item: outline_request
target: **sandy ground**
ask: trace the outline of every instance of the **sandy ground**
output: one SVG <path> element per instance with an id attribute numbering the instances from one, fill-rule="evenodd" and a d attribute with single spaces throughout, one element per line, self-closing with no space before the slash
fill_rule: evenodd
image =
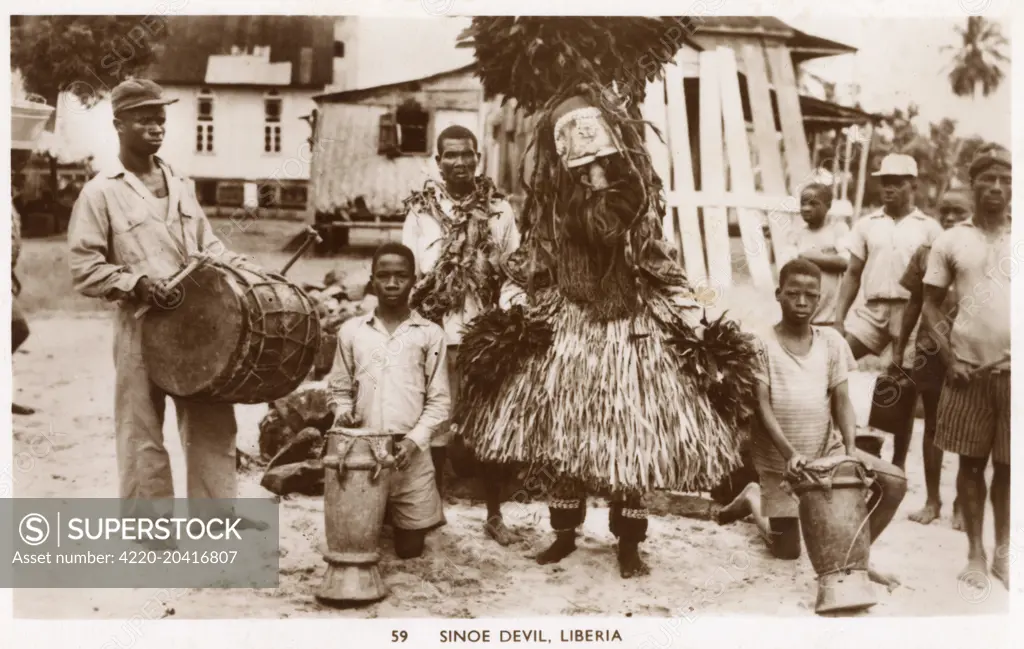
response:
<path id="1" fill-rule="evenodd" d="M 429 536 L 426 556 L 407 562 L 386 558 L 381 565 L 392 594 L 384 602 L 360 610 L 340 611 L 320 607 L 312 597 L 323 573 L 323 499 L 299 497 L 281 502 L 280 585 L 274 590 L 187 590 L 158 605 L 159 589 L 20 590 L 14 596 L 14 614 L 21 618 L 127 619 L 160 605 L 168 618 L 398 617 L 450 617 L 560 615 L 635 615 L 640 616 L 758 614 L 812 616 L 816 578 L 807 558 L 788 563 L 770 559 L 750 523 L 738 523 L 725 527 L 683 518 L 664 517 L 651 520 L 650 540 L 643 546 L 654 573 L 650 577 L 621 581 L 615 566 L 613 538 L 607 529 L 607 507 L 592 502 L 578 552 L 558 566 L 537 566 L 530 557 L 551 538 L 545 509 L 540 505 L 506 505 L 506 520 L 525 535 L 520 545 L 504 549 L 482 537 L 483 505 L 458 501 L 447 505 L 448 525 Z M 112 330 L 108 314 L 36 313 L 31 316 L 32 336 L 14 359 L 15 401 L 36 407 L 38 415 L 14 418 L 15 492 L 16 497 L 117 497 L 112 418 L 113 393 Z M 986 594 L 959 590 L 956 575 L 964 561 L 967 540 L 949 527 L 948 517 L 925 528 L 906 519 L 907 514 L 924 502 L 918 436 L 909 461 L 911 490 L 894 522 L 873 548 L 873 558 L 880 567 L 898 573 L 905 585 L 890 594 L 879 590 L 879 603 L 866 616 L 911 616 L 1006 613 L 1009 597 L 998 583 Z M 238 407 L 241 449 L 256 453 L 258 423 L 265 407 Z M 184 495 L 184 467 L 171 404 L 165 429 L 178 493 Z M 862 373 L 854 377 L 852 389 L 865 421 L 872 377 Z M 242 475 L 241 496 L 265 496 L 256 473 Z M 953 500 L 954 459 L 947 456 L 942 495 L 948 504 Z M 392 557 L 390 540 L 384 539 L 384 555 Z"/>

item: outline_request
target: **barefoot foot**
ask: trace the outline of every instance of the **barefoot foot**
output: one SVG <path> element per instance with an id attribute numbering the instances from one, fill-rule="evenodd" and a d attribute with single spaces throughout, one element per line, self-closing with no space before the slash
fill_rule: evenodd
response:
<path id="1" fill-rule="evenodd" d="M 745 487 L 735 499 L 717 512 L 716 519 L 719 525 L 726 525 L 744 518 L 752 513 L 749 498 L 759 496 L 759 486 L 755 483 L 751 483 Z"/>
<path id="2" fill-rule="evenodd" d="M 978 557 L 969 558 L 967 566 L 959 573 L 958 580 L 966 587 L 971 589 L 984 590 L 990 588 L 989 574 L 986 557 L 982 555 Z"/>
<path id="3" fill-rule="evenodd" d="M 500 545 L 507 546 L 519 539 L 517 535 L 507 528 L 503 520 L 500 515 L 490 518 L 484 525 L 484 529 L 486 534 Z"/>
<path id="4" fill-rule="evenodd" d="M 1004 551 L 997 549 L 996 554 L 991 566 L 991 572 L 992 576 L 999 580 L 1008 591 L 1010 578 L 1009 569 L 1009 553 Z"/>
<path id="5" fill-rule="evenodd" d="M 637 544 L 633 543 L 624 543 L 620 541 L 618 551 L 618 559 L 620 570 L 620 574 L 622 578 L 630 578 L 650 574 L 650 568 L 640 557 Z"/>
<path id="6" fill-rule="evenodd" d="M 910 514 L 908 517 L 911 521 L 924 525 L 928 525 L 940 517 L 941 503 L 928 501 L 919 511 Z"/>
<path id="7" fill-rule="evenodd" d="M 958 500 L 956 500 L 953 505 L 952 528 L 957 531 L 963 531 L 965 524 L 962 509 Z"/>
<path id="8" fill-rule="evenodd" d="M 869 566 L 868 571 L 868 575 L 870 580 L 878 584 L 885 586 L 890 593 L 898 587 L 900 586 L 900 582 L 896 576 L 890 573 L 883 572 L 878 570 L 873 566 Z"/>
<path id="9" fill-rule="evenodd" d="M 554 542 L 548 548 L 537 555 L 536 558 L 537 563 L 543 565 L 559 562 L 576 550 L 575 537 L 575 532 L 570 533 L 558 533 Z"/>

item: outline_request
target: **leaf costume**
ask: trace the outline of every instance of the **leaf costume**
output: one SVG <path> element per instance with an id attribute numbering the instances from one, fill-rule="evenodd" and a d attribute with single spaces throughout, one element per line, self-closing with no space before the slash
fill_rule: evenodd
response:
<path id="1" fill-rule="evenodd" d="M 529 464 L 535 484 L 542 484 L 550 499 L 552 525 L 557 532 L 572 529 L 582 522 L 588 492 L 612 495 L 611 526 L 621 541 L 638 542 L 647 536 L 643 494 L 653 489 L 709 490 L 739 465 L 741 432 L 756 406 L 755 344 L 730 320 L 700 321 L 703 296 L 692 291 L 683 270 L 661 233 L 664 204 L 661 180 L 654 174 L 638 109 L 647 82 L 657 76 L 686 39 L 677 35 L 674 48 L 652 46 L 687 23 L 678 18 L 477 17 L 462 38 L 462 46 L 473 46 L 486 95 L 517 100 L 519 108 L 537 115 L 536 130 L 527 152 L 526 200 L 521 220 L 524 241 L 506 267 L 509 277 L 523 292 L 516 305 L 479 316 L 467 326 L 463 341 L 467 386 L 454 415 L 467 444 L 481 460 Z"/>

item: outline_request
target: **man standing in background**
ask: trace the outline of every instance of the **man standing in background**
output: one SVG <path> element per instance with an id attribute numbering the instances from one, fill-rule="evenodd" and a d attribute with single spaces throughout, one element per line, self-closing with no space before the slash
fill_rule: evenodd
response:
<path id="1" fill-rule="evenodd" d="M 849 241 L 850 262 L 840 288 L 834 327 L 843 334 L 856 360 L 870 354 L 881 355 L 884 350 L 899 339 L 903 314 L 910 296 L 909 292 L 899 283 L 915 251 L 922 245 L 930 244 L 943 231 L 938 222 L 915 207 L 913 201 L 918 172 L 916 161 L 910 155 L 890 154 L 883 159 L 880 170 L 872 175 L 879 178 L 882 185 L 883 208 L 858 220 L 853 227 Z M 863 286 L 864 304 L 855 309 L 847 325 L 847 314 Z M 894 359 L 895 363 L 905 366 L 905 358 Z"/>
<path id="2" fill-rule="evenodd" d="M 1012 191 L 1011 154 L 1002 148 L 983 150 L 970 166 L 969 173 L 974 201 L 973 217 L 944 232 L 932 245 L 924 282 L 924 310 L 926 322 L 939 323 L 943 320 L 942 306 L 951 288 L 959 298 L 956 318 L 948 335 L 936 335 L 940 354 L 949 370 L 939 398 L 935 444 L 942 450 L 960 455 L 957 485 L 968 541 L 968 563 L 959 578 L 985 589 L 989 568 L 983 538 L 986 492 L 985 472 L 990 456 L 993 464 L 991 491 L 996 544 L 991 573 L 1009 589 L 1010 546 L 1011 366 L 1011 279 L 1019 264 L 1011 248 L 1011 224 L 1008 213 Z"/>
<path id="3" fill-rule="evenodd" d="M 914 255 L 900 284 L 911 293 L 904 315 L 900 337 L 894 346 L 893 358 L 902 358 L 920 317 L 921 325 L 917 334 L 913 357 L 911 377 L 922 402 L 924 413 L 924 430 L 922 450 L 926 491 L 926 502 L 922 509 L 910 515 L 910 520 L 927 525 L 941 516 L 941 501 L 939 489 L 942 469 L 943 451 L 934 444 L 938 404 L 942 386 L 948 369 L 939 355 L 935 337 L 948 330 L 956 315 L 957 301 L 955 290 L 951 290 L 942 306 L 942 322 L 930 322 L 922 318 L 924 283 L 931 246 L 922 245 Z M 951 191 L 942 196 L 938 206 L 940 225 L 947 230 L 969 217 L 971 212 L 971 200 L 965 193 Z M 908 429 L 905 434 L 894 439 L 894 464 L 902 467 L 906 458 L 913 431 Z M 953 528 L 962 530 L 962 513 L 957 500 L 953 505 Z M 905 371 L 895 363 L 890 363 L 889 373 L 897 379 Z"/>
<path id="4" fill-rule="evenodd" d="M 438 135 L 436 161 L 443 182 L 428 181 L 423 190 L 412 194 L 406 201 L 408 212 L 403 229 L 402 243 L 413 251 L 420 280 L 413 292 L 411 305 L 429 320 L 442 325 L 448 341 L 447 353 L 453 411 L 461 392 L 460 387 L 464 368 L 460 364 L 459 351 L 463 326 L 475 317 L 497 306 L 505 278 L 504 263 L 519 246 L 520 238 L 513 209 L 487 177 L 475 175 L 479 160 L 477 137 L 468 129 L 454 124 L 446 128 Z M 487 509 L 485 533 L 503 546 L 515 541 L 515 535 L 505 526 L 500 507 L 504 473 L 499 465 L 486 465 L 481 470 Z M 443 426 L 430 442 L 439 489 L 443 497 L 443 476 L 447 446 L 451 438 L 451 426 Z"/>

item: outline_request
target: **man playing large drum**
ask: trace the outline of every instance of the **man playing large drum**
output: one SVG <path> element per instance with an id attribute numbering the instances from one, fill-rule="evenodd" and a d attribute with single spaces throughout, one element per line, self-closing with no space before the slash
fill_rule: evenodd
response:
<path id="1" fill-rule="evenodd" d="M 446 353 L 447 341 L 443 329 L 409 307 L 409 297 L 415 281 L 415 256 L 408 247 L 395 243 L 381 245 L 374 255 L 371 268 L 372 283 L 379 304 L 371 314 L 352 318 L 344 323 L 339 331 L 337 353 L 328 379 L 329 405 L 335 415 L 335 427 L 363 427 L 396 435 L 395 471 L 390 478 L 388 503 L 397 557 L 405 559 L 422 555 L 427 532 L 444 524 L 442 504 L 435 480 L 430 444 L 435 432 L 450 416 L 451 401 Z"/>
<path id="2" fill-rule="evenodd" d="M 180 269 L 191 253 L 207 253 L 223 263 L 246 267 L 244 257 L 228 251 L 214 233 L 188 181 L 156 155 L 164 141 L 165 106 L 178 100 L 165 97 L 161 88 L 150 80 L 128 80 L 116 86 L 111 95 L 115 126 L 120 144 L 119 163 L 100 173 L 85 185 L 73 208 L 68 231 L 70 269 L 75 289 L 86 296 L 117 302 L 114 339 L 115 383 L 115 424 L 120 491 L 125 517 L 153 515 L 144 501 L 174 498 L 170 461 L 162 439 L 166 395 L 154 386 L 148 376 L 142 353 L 143 318 L 134 317 L 141 304 L 156 304 L 165 293 L 161 283 Z M 236 424 L 233 406 L 175 399 L 179 428 L 187 464 L 187 491 L 189 499 L 228 499 L 236 497 Z M 238 528 L 253 525 L 248 520 Z"/>
<path id="3" fill-rule="evenodd" d="M 751 484 L 728 506 L 719 512 L 719 523 L 725 523 L 752 514 L 767 541 L 773 557 L 792 560 L 800 558 L 801 537 L 797 498 L 783 487 L 786 475 L 798 473 L 808 461 L 828 456 L 847 455 L 858 459 L 872 472 L 882 489 L 870 503 L 870 537 L 873 542 L 890 522 L 906 492 L 906 482 L 903 472 L 893 465 L 857 449 L 855 444 L 856 418 L 848 391 L 847 375 L 855 366 L 851 350 L 841 334 L 829 327 L 811 326 L 810 321 L 820 297 L 821 271 L 814 263 L 797 258 L 780 269 L 777 296 L 783 317 L 761 341 L 759 377 L 759 422 L 751 436 L 752 453 L 760 484 Z M 892 577 L 870 569 L 869 574 L 873 580 L 890 587 L 899 583 Z"/>

